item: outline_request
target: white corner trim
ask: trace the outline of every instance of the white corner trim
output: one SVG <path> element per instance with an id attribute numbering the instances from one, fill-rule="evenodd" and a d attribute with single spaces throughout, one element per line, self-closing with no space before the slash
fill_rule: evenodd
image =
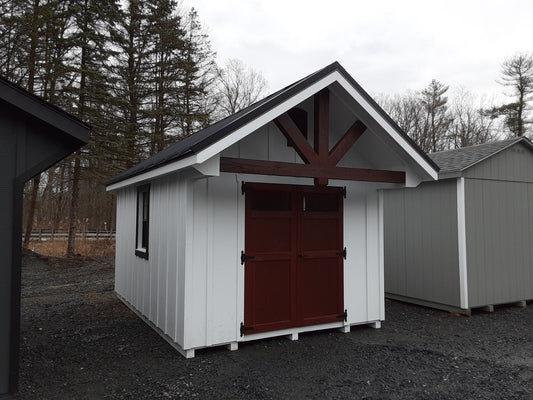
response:
<path id="1" fill-rule="evenodd" d="M 466 223 L 465 200 L 465 184 L 464 177 L 459 177 L 457 180 L 457 212 L 458 234 L 459 277 L 460 291 L 460 300 L 461 308 L 468 309 L 468 302 L 467 259 L 466 236 Z"/>
<path id="2" fill-rule="evenodd" d="M 438 172 L 405 140 L 389 122 L 385 120 L 379 112 L 372 106 L 368 102 L 337 70 L 334 73 L 336 79 L 343 88 L 368 112 L 370 116 L 378 122 L 386 131 L 409 155 L 416 163 L 422 167 L 427 174 L 435 180 L 438 180 Z"/>
<path id="3" fill-rule="evenodd" d="M 144 181 L 167 174 L 180 170 L 184 168 L 198 163 L 196 154 L 192 156 L 182 159 L 176 161 L 162 166 L 146 172 L 140 174 L 108 186 L 106 187 L 106 191 L 112 191 L 116 190 Z"/>
<path id="4" fill-rule="evenodd" d="M 379 290 L 380 314 L 379 316 L 380 320 L 385 320 L 385 305 L 384 282 L 384 198 L 383 189 L 378 189 L 378 233 L 379 237 L 378 241 L 379 251 Z"/>

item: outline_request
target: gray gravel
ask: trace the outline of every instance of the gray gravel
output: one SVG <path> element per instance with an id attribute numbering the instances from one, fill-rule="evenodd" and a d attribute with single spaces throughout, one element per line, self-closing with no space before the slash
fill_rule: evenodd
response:
<path id="1" fill-rule="evenodd" d="M 22 332 L 20 399 L 208 399 L 507 399 L 533 399 L 533 304 L 525 308 L 497 307 L 494 313 L 475 313 L 471 318 L 392 301 L 386 303 L 387 319 L 379 330 L 357 326 L 348 334 L 332 331 L 303 334 L 296 343 L 283 338 L 265 340 L 242 344 L 235 353 L 219 347 L 197 351 L 196 358 L 187 360 L 182 357 L 117 299 L 113 291 L 113 259 L 48 259 L 26 254 L 23 267 Z"/>

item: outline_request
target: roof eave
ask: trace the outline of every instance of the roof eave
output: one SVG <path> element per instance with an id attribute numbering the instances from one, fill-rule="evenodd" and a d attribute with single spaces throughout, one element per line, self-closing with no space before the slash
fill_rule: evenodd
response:
<path id="1" fill-rule="evenodd" d="M 89 136 L 88 132 L 92 127 L 74 116 L 31 93 L 19 86 L 10 82 L 3 78 L 0 78 L 0 99 L 24 112 L 77 139 L 82 144 L 86 144 L 89 140 Z"/>

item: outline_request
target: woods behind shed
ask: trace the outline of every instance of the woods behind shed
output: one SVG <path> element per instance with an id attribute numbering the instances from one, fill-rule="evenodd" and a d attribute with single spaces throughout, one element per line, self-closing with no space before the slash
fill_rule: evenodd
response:
<path id="1" fill-rule="evenodd" d="M 533 300 L 533 144 L 523 137 L 431 154 L 429 155 L 440 167 L 438 182 L 426 182 L 415 188 L 386 191 L 384 197 L 385 241 L 385 291 L 389 297 L 446 309 L 455 309 L 468 312 L 473 308 Z"/>

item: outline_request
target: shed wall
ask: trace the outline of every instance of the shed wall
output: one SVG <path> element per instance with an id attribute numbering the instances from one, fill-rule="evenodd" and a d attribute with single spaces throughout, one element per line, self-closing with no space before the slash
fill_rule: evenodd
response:
<path id="1" fill-rule="evenodd" d="M 501 180 L 523 182 L 533 182 L 533 152 L 522 143 L 518 143 L 466 170 L 464 174 L 465 178 L 471 178 L 495 180 Z"/>
<path id="2" fill-rule="evenodd" d="M 239 257 L 244 245 L 245 196 L 241 194 L 241 182 L 253 182 L 312 185 L 312 180 L 231 174 L 221 174 L 221 176 L 198 180 L 193 183 L 192 241 L 186 282 L 185 334 L 184 349 L 195 348 L 240 341 L 239 325 L 244 319 L 244 282 L 245 266 L 241 265 Z M 382 256 L 380 249 L 380 206 L 376 184 L 354 182 L 347 185 L 347 197 L 344 201 L 344 244 L 347 248 L 348 256 L 344 263 L 344 305 L 348 310 L 348 324 L 354 324 L 384 320 L 383 271 L 380 267 Z M 331 182 L 331 186 L 342 186 L 342 182 Z"/>
<path id="3" fill-rule="evenodd" d="M 442 304 L 460 307 L 460 291 L 458 249 L 457 194 L 456 180 L 444 180 L 446 181 L 422 183 L 418 188 L 397 189 L 384 191 L 384 245 L 385 289 L 386 293 Z"/>
<path id="4" fill-rule="evenodd" d="M 469 306 L 474 307 L 533 299 L 533 183 L 477 179 L 465 179 L 466 234 L 467 254 Z M 526 157 L 509 152 L 488 166 L 478 169 L 477 174 L 487 171 L 499 177 L 512 175 L 516 178 L 520 177 L 527 178 L 517 166 L 532 170 L 533 160 L 528 161 L 528 165 L 521 165 Z M 507 154 L 512 155 L 511 166 L 500 161 L 507 158 Z M 498 172 L 494 167 L 503 167 L 503 172 Z M 533 177 L 533 169 L 529 178 Z"/>
<path id="5" fill-rule="evenodd" d="M 129 187 L 120 191 L 117 195 L 117 224 L 115 288 L 118 294 L 156 326 L 176 342 L 183 346 L 185 251 L 185 232 L 186 224 L 179 222 L 186 220 L 188 183 L 181 175 L 159 179 L 151 183 L 150 194 L 149 258 L 146 260 L 135 255 L 136 209 L 136 191 L 134 187 Z"/>

